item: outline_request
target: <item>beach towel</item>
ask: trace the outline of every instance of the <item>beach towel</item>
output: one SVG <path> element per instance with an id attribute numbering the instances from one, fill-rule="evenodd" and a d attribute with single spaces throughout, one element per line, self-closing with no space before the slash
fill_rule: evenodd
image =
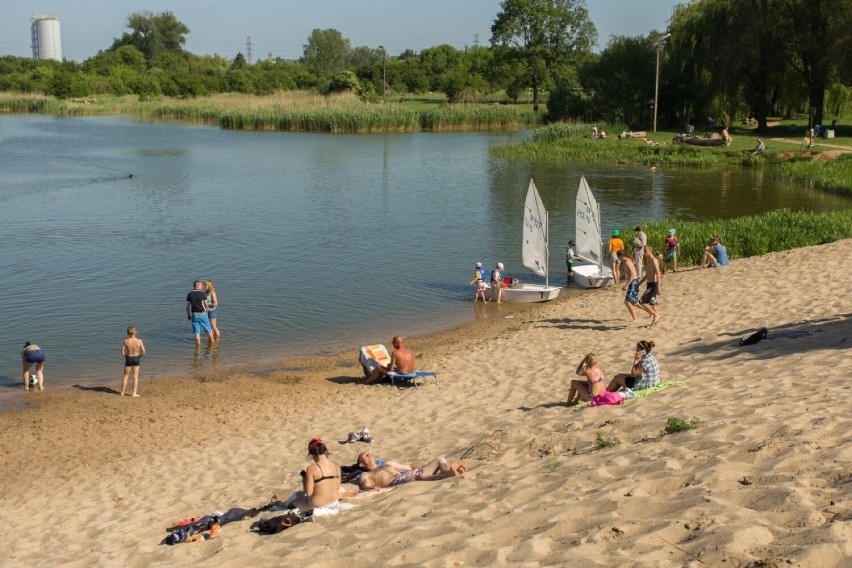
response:
<path id="1" fill-rule="evenodd" d="M 622 404 L 624 398 L 622 394 L 618 392 L 605 391 L 591 398 L 588 404 L 591 407 L 599 406 L 616 405 Z"/>
<path id="2" fill-rule="evenodd" d="M 669 380 L 667 381 L 663 381 L 656 386 L 634 391 L 621 391 L 624 404 L 628 404 L 633 402 L 640 398 L 643 398 L 649 395 L 666 389 L 672 386 L 681 386 L 687 384 L 683 381 L 675 380 Z M 582 401 L 571 408 L 578 409 L 590 406 L 589 401 Z M 633 392 L 633 396 L 629 395 Z"/>

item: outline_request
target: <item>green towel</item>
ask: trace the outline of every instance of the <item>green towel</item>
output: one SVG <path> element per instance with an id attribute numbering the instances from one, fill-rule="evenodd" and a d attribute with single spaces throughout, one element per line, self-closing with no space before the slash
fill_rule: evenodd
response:
<path id="1" fill-rule="evenodd" d="M 623 404 L 626 404 L 649 395 L 666 389 L 672 386 L 681 386 L 686 384 L 685 381 L 675 380 L 666 380 L 668 381 L 663 381 L 656 386 L 645 389 L 634 391 L 636 395 L 635 397 L 624 399 Z M 580 401 L 574 408 L 579 409 L 588 406 L 589 402 L 587 401 Z"/>

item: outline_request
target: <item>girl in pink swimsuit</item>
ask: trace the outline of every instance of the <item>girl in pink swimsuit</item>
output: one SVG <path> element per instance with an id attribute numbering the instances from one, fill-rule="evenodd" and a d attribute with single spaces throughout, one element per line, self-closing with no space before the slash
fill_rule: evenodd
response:
<path id="1" fill-rule="evenodd" d="M 603 392 L 606 386 L 604 383 L 604 373 L 598 366 L 598 361 L 596 355 L 592 353 L 588 353 L 581 361 L 576 370 L 576 375 L 585 376 L 588 380 L 572 380 L 568 394 L 567 405 L 570 406 L 578 404 L 581 400 L 587 401 Z"/>

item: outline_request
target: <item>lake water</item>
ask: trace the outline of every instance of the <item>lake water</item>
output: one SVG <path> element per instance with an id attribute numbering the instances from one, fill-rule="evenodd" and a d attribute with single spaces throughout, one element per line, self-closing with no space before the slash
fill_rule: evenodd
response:
<path id="1" fill-rule="evenodd" d="M 520 266 L 521 208 L 532 175 L 551 214 L 551 266 L 555 283 L 563 280 L 564 243 L 573 236 L 574 199 L 580 173 L 585 174 L 601 205 L 604 230 L 666 215 L 692 219 L 738 216 L 778 208 L 825 210 L 850 206 L 847 200 L 774 182 L 757 170 L 704 170 L 623 167 L 593 168 L 571 164 L 511 162 L 489 156 L 489 146 L 525 138 L 524 133 L 338 135 L 226 131 L 213 127 L 137 122 L 122 118 L 70 118 L 0 115 L 0 396 L 19 387 L 20 350 L 26 340 L 38 343 L 47 351 L 47 385 L 116 381 L 123 370 L 119 350 L 126 326 L 135 324 L 150 353 L 143 361 L 143 377 L 238 365 L 261 369 L 282 358 L 352 348 L 403 334 L 441 329 L 491 312 L 473 308 L 469 286 L 474 261 L 506 263 L 506 273 L 532 282 L 538 279 Z M 184 307 L 184 298 L 195 278 L 216 280 L 223 338 L 216 349 L 196 352 Z"/>

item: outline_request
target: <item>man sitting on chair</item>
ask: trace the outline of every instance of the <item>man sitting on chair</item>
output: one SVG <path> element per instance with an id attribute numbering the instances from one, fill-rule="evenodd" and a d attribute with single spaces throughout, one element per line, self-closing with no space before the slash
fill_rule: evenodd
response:
<path id="1" fill-rule="evenodd" d="M 400 374 L 407 374 L 415 372 L 415 363 L 413 351 L 405 347 L 402 336 L 395 336 L 392 341 L 394 349 L 388 366 L 383 366 L 377 363 L 376 369 L 370 375 L 366 380 L 366 384 L 373 384 L 383 377 L 389 376 L 390 371 Z"/>

